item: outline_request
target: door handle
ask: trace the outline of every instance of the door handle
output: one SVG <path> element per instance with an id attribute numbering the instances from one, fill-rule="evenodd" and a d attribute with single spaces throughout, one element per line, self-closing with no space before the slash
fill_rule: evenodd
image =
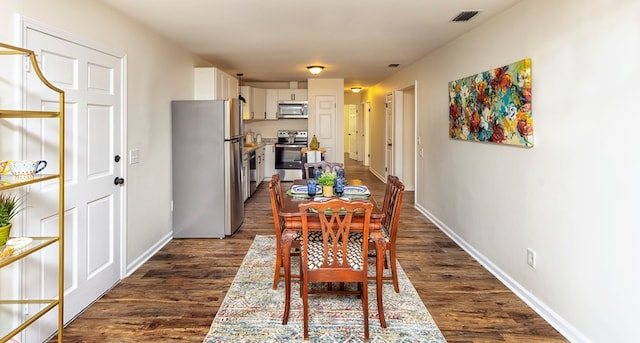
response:
<path id="1" fill-rule="evenodd" d="M 125 181 L 124 178 L 119 177 L 115 177 L 114 181 L 114 185 L 118 186 L 119 185 L 123 185 Z"/>

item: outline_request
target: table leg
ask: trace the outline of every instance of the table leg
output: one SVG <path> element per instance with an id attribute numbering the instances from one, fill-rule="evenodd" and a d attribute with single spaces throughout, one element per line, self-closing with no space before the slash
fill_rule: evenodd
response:
<path id="1" fill-rule="evenodd" d="M 283 316 L 282 324 L 286 325 L 288 321 L 290 307 L 291 289 L 291 244 L 294 239 L 296 232 L 289 230 L 285 230 L 281 237 L 281 241 L 282 241 L 280 254 L 283 261 L 283 265 L 285 277 L 285 306 Z"/>

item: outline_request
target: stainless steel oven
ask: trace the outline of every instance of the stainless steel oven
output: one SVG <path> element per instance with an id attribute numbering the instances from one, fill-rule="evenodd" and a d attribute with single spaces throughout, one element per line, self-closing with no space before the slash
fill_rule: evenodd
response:
<path id="1" fill-rule="evenodd" d="M 290 181 L 302 178 L 302 168 L 303 166 L 301 149 L 307 147 L 308 138 L 307 135 L 307 131 L 290 131 L 282 130 L 277 132 L 278 138 L 277 142 L 275 145 L 275 167 L 276 171 L 280 176 L 281 180 L 286 181 Z"/>

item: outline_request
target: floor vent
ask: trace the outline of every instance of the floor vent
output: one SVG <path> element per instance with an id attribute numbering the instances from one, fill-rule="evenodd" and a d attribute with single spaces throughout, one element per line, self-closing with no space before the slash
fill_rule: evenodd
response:
<path id="1" fill-rule="evenodd" d="M 475 16 L 480 12 L 478 11 L 462 11 L 464 12 L 460 12 L 457 16 L 452 19 L 453 22 L 465 22 L 469 20 Z"/>

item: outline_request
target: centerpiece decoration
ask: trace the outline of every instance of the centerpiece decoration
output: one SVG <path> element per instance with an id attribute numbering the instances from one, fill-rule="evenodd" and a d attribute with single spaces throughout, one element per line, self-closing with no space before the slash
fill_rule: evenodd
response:
<path id="1" fill-rule="evenodd" d="M 320 145 L 320 144 L 315 135 L 313 135 L 312 139 L 309 145 L 310 150 L 314 150 L 314 151 L 319 149 Z"/>
<path id="2" fill-rule="evenodd" d="M 323 171 L 319 177 L 317 183 L 318 185 L 322 186 L 323 194 L 323 196 L 330 197 L 334 196 L 333 195 L 333 187 L 335 183 L 337 177 L 335 173 L 330 171 Z"/>
<path id="3" fill-rule="evenodd" d="M 8 239 L 10 232 L 12 226 L 11 221 L 23 208 L 23 203 L 21 198 L 16 195 L 12 195 L 0 194 L 0 246 L 5 244 Z"/>

